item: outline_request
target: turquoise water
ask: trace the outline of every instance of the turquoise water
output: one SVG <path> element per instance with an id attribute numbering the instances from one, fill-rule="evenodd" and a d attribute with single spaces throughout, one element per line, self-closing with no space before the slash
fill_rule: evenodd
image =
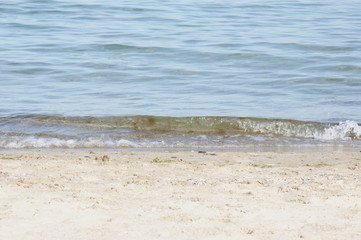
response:
<path id="1" fill-rule="evenodd" d="M 16 0 L 0 3 L 0 147 L 121 147 L 124 142 L 132 146 L 176 146 L 181 142 L 185 146 L 203 145 L 237 146 L 246 144 L 336 144 L 359 144 L 361 111 L 361 2 L 352 0 L 340 1 L 198 1 L 114 1 L 76 0 L 70 1 Z M 178 127 L 149 129 L 134 127 L 143 115 L 154 116 L 177 117 L 171 125 L 183 122 L 181 132 Z M 215 116 L 226 122 L 232 117 L 234 131 L 230 131 L 227 126 L 213 128 L 214 119 L 206 119 L 204 125 L 195 127 L 193 122 L 183 121 L 184 117 Z M 133 127 L 122 124 L 104 128 L 104 122 L 111 123 L 116 118 L 122 122 L 128 116 L 132 116 Z M 240 117 L 250 119 L 252 130 L 244 130 L 244 121 L 234 120 Z M 83 121 L 96 118 L 97 126 L 84 127 Z M 307 131 L 302 133 L 284 122 L 290 122 Z M 214 129 L 210 132 L 203 132 L 204 126 Z M 58 117 L 67 118 L 63 121 L 53 120 Z M 75 118 L 82 118 L 81 125 Z M 156 120 L 161 123 L 169 120 Z M 98 143 L 90 144 L 95 139 Z"/>

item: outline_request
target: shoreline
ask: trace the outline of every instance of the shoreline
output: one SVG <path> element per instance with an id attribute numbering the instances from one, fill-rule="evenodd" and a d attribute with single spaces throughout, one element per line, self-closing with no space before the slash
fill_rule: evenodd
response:
<path id="1" fill-rule="evenodd" d="M 106 147 L 102 148 L 98 147 L 72 148 L 61 148 L 56 147 L 52 148 L 0 148 L 0 153 L 3 151 L 15 152 L 17 151 L 21 152 L 32 151 L 109 151 L 109 152 L 113 151 L 126 152 L 130 151 L 141 152 L 164 152 L 168 151 L 177 152 L 196 152 L 200 151 L 215 152 L 280 152 L 323 152 L 328 151 L 357 152 L 361 152 L 361 145 L 333 144 L 335 145 L 327 144 L 322 145 L 320 144 L 303 144 L 289 145 L 246 145 L 234 147 L 214 147 L 210 146 L 188 147 Z"/>
<path id="2" fill-rule="evenodd" d="M 7 239 L 126 239 L 240 239 L 330 239 L 356 239 L 361 237 L 361 153 L 356 147 L 353 151 L 287 152 L 262 152 L 172 151 L 138 151 L 134 149 L 115 150 L 107 149 L 44 149 L 0 150 L 0 239 Z"/>

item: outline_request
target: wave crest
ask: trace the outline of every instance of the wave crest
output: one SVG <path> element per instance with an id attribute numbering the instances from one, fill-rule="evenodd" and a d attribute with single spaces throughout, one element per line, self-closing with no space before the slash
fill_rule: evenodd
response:
<path id="1" fill-rule="evenodd" d="M 339 139 L 344 140 L 360 140 L 361 138 L 361 126 L 359 126 L 356 122 L 347 120 L 349 121 L 341 122 L 337 125 L 329 126 L 331 127 L 326 128 L 322 134 L 315 134 L 315 138 L 319 139 L 328 140 L 335 140 Z"/>

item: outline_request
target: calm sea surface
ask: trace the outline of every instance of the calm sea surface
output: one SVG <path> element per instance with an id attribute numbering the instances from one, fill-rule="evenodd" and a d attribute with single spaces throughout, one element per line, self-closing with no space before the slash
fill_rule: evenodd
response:
<path id="1" fill-rule="evenodd" d="M 138 146 L 142 147 L 235 146 L 261 144 L 322 144 L 361 145 L 361 75 L 361 0 L 332 1 L 323 0 L 277 1 L 190 1 L 117 1 L 73 0 L 69 1 L 27 0 L 0 1 L 0 148 L 55 147 L 109 147 Z"/>

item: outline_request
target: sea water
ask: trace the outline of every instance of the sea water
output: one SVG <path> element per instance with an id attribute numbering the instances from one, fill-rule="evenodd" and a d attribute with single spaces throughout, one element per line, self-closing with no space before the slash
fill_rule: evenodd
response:
<path id="1" fill-rule="evenodd" d="M 353 0 L 339 1 L 251 1 L 207 0 L 155 1 L 75 0 L 69 1 L 15 0 L 0 2 L 0 148 L 107 147 L 237 147 L 252 145 L 361 145 L 361 61 L 361 2 Z"/>

